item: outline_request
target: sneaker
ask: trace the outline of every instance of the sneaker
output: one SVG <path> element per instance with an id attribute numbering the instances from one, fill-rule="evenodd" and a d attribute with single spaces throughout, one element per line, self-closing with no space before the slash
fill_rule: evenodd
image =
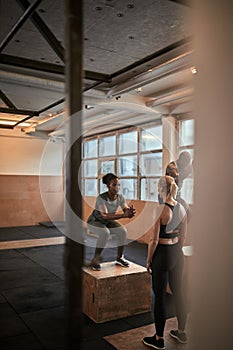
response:
<path id="1" fill-rule="evenodd" d="M 100 264 L 92 264 L 91 267 L 92 270 L 96 271 L 100 271 L 101 269 L 101 268 Z"/>
<path id="2" fill-rule="evenodd" d="M 177 331 L 179 330 L 171 330 L 169 334 L 170 334 L 171 337 L 175 338 L 179 342 L 183 344 L 187 343 L 187 337 L 185 332 L 180 333 L 180 332 Z"/>
<path id="3" fill-rule="evenodd" d="M 119 258 L 117 256 L 116 261 L 116 265 L 119 265 L 123 267 L 129 267 L 129 265 L 128 261 L 125 260 L 123 256 Z"/>
<path id="4" fill-rule="evenodd" d="M 159 339 L 157 340 L 155 335 L 151 337 L 146 337 L 142 340 L 144 344 L 153 348 L 158 349 L 165 349 L 164 344 L 164 339 Z"/>

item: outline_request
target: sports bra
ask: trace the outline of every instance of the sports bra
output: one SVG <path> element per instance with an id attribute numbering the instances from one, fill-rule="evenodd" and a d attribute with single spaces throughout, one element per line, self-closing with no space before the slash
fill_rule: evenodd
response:
<path id="1" fill-rule="evenodd" d="M 167 233 L 167 231 L 175 230 L 177 228 L 173 227 L 174 225 L 174 218 L 173 220 L 174 214 L 174 206 L 166 202 L 162 204 L 164 204 L 166 205 L 172 210 L 173 214 L 171 221 L 170 220 L 169 224 L 162 225 L 161 223 L 160 227 L 159 238 L 164 238 L 168 239 L 177 237 L 179 236 L 179 232 L 177 229 L 176 231 Z M 177 204 L 178 206 L 178 203 Z"/>

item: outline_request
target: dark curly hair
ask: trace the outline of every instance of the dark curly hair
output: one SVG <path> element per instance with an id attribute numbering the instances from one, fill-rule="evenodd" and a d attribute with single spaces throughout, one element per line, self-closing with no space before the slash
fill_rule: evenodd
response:
<path id="1" fill-rule="evenodd" d="M 118 179 L 118 176 L 114 175 L 116 174 L 111 173 L 107 173 L 107 174 L 103 176 L 102 180 L 103 184 L 109 185 L 112 180 Z"/>

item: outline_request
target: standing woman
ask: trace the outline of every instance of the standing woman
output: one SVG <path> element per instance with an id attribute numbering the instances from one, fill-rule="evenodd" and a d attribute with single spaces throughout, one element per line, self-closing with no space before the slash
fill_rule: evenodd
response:
<path id="1" fill-rule="evenodd" d="M 173 295 L 176 308 L 176 312 L 178 324 L 178 329 L 169 331 L 171 336 L 181 343 L 186 343 L 187 339 L 185 331 L 186 319 L 186 313 L 183 292 L 182 282 L 184 259 L 182 248 L 186 234 L 187 220 L 185 210 L 181 204 L 175 200 L 178 188 L 173 177 L 168 176 L 162 176 L 159 181 L 158 186 L 158 191 L 162 201 L 156 210 L 155 225 L 148 247 L 148 253 L 146 267 L 148 272 L 152 274 L 152 287 L 155 295 L 154 314 L 156 333 L 153 337 L 144 337 L 143 342 L 146 345 L 156 349 L 164 349 L 164 331 L 166 320 L 166 290 L 168 281 Z"/>
<path id="2" fill-rule="evenodd" d="M 124 218 L 132 218 L 135 214 L 135 210 L 132 206 L 128 206 L 123 195 L 118 193 L 120 189 L 120 184 L 119 179 L 115 174 L 109 173 L 102 178 L 103 183 L 107 185 L 108 191 L 97 196 L 95 208 L 87 221 L 87 225 L 89 230 L 97 235 L 98 237 L 94 256 L 91 263 L 92 269 L 97 271 L 101 270 L 100 262 L 101 260 L 101 254 L 106 244 L 110 234 L 116 234 L 118 244 L 116 262 L 119 265 L 123 267 L 128 267 L 129 263 L 123 258 L 123 253 L 126 237 L 126 228 L 120 223 L 117 220 Z M 119 207 L 122 209 L 122 213 L 115 213 Z"/>

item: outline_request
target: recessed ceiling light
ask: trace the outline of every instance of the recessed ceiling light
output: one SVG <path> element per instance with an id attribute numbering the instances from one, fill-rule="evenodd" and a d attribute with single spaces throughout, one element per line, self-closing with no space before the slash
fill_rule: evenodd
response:
<path id="1" fill-rule="evenodd" d="M 196 74 L 197 72 L 197 70 L 195 66 L 191 67 L 190 69 L 192 73 L 192 74 Z"/>

